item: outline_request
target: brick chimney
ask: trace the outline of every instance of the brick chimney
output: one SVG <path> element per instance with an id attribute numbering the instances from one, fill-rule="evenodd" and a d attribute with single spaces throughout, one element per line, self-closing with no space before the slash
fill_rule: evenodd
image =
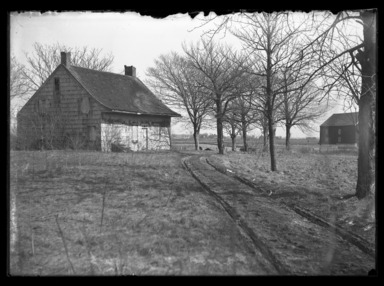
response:
<path id="1" fill-rule="evenodd" d="M 65 53 L 67 52 L 61 52 L 61 64 L 62 64 L 67 67 L 71 66 L 70 65 L 71 59 L 71 53 L 69 52 Z"/>
<path id="2" fill-rule="evenodd" d="M 136 68 L 133 66 L 124 66 L 125 70 L 125 75 L 132 76 L 132 77 L 136 77 Z"/>

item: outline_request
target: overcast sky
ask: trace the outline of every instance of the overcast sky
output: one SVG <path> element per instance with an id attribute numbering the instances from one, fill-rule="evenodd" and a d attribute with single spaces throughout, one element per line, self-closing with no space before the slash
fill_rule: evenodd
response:
<path id="1" fill-rule="evenodd" d="M 203 13 L 193 19 L 187 14 L 173 15 L 163 19 L 156 19 L 149 16 L 142 16 L 135 12 L 119 13 L 101 13 L 81 12 L 59 13 L 48 13 L 42 14 L 34 12 L 27 13 L 12 13 L 10 21 L 10 39 L 11 55 L 16 57 L 18 61 L 25 64 L 25 53 L 32 53 L 34 43 L 49 44 L 59 43 L 72 47 L 88 46 L 92 48 L 100 48 L 107 54 L 112 52 L 114 59 L 113 72 L 121 73 L 124 65 L 132 65 L 136 67 L 137 76 L 144 81 L 147 68 L 153 65 L 154 60 L 160 55 L 173 51 L 182 52 L 181 46 L 183 42 L 196 42 L 208 27 L 196 28 L 202 24 Z M 317 132 L 304 134 L 297 129 L 292 131 L 292 137 L 319 136 Z M 233 44 L 233 39 L 228 35 L 220 40 Z M 277 136 L 285 136 L 284 129 L 277 129 Z M 175 133 L 181 132 L 182 128 L 176 126 Z M 340 106 L 334 111 L 339 112 L 343 112 Z M 333 111 L 326 114 L 324 121 Z"/>

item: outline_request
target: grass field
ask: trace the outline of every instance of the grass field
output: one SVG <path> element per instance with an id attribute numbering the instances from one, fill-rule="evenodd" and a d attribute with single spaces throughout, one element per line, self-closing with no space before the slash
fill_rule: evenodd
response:
<path id="1" fill-rule="evenodd" d="M 181 158 L 187 154 L 175 152 L 145 153 L 110 153 L 75 151 L 12 151 L 10 158 L 11 236 L 11 275 L 22 275 L 203 275 L 260 274 L 252 252 L 244 242 L 237 228 L 214 200 L 205 193 L 201 187 L 181 165 Z M 343 201 L 342 196 L 353 194 L 356 181 L 356 154 L 327 154 L 311 153 L 299 148 L 297 152 L 277 151 L 278 172 L 269 172 L 269 153 L 258 152 L 254 153 L 229 152 L 225 155 L 217 155 L 215 151 L 194 153 L 207 155 L 212 162 L 225 167 L 256 183 L 278 201 L 296 204 L 346 228 L 375 244 L 375 211 L 372 200 L 357 201 L 356 197 Z"/>
<path id="2" fill-rule="evenodd" d="M 241 241 L 240 234 L 234 224 L 224 214 L 218 204 L 205 194 L 200 186 L 182 166 L 180 160 L 182 155 L 173 152 L 151 153 L 113 153 L 54 151 L 36 152 L 12 151 L 10 155 L 11 235 L 10 271 L 12 275 L 153 275 L 255 274 L 259 273 L 252 256 L 252 252 Z"/>

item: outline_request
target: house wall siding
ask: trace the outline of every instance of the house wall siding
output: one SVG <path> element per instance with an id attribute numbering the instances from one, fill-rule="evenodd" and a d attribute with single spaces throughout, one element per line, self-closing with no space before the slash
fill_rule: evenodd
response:
<path id="1" fill-rule="evenodd" d="M 320 144 L 352 144 L 356 143 L 356 127 L 352 125 L 353 126 L 321 126 L 320 129 Z"/>
<path id="2" fill-rule="evenodd" d="M 107 109 L 91 97 L 85 89 L 80 84 L 63 66 L 59 66 L 43 85 L 25 105 L 18 115 L 18 137 L 22 139 L 26 145 L 31 144 L 35 140 L 42 136 L 37 132 L 40 126 L 37 126 L 36 119 L 38 115 L 37 111 L 39 102 L 49 102 L 50 106 L 46 111 L 47 113 L 51 112 L 52 116 L 60 116 L 64 124 L 64 128 L 62 132 L 61 140 L 64 140 L 64 133 L 74 140 L 77 135 L 77 140 L 83 141 L 82 144 L 100 146 L 101 135 L 100 134 L 101 113 L 107 110 Z M 54 78 L 60 78 L 60 100 L 59 107 L 55 109 L 54 100 Z M 86 97 L 88 97 L 90 110 L 88 114 L 82 113 L 80 108 L 81 102 Z M 89 140 L 89 130 L 90 126 L 94 126 L 96 141 L 91 143 Z M 30 119 L 35 117 L 35 121 Z"/>

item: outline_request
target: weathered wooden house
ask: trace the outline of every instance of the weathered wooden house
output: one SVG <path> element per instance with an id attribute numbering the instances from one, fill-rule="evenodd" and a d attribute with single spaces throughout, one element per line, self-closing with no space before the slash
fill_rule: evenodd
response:
<path id="1" fill-rule="evenodd" d="M 331 148 L 346 148 L 356 146 L 357 142 L 358 112 L 354 112 L 352 113 L 346 113 L 334 114 L 327 119 L 324 123 L 320 125 L 320 141 L 321 149 Z"/>
<path id="2" fill-rule="evenodd" d="M 111 151 L 115 148 L 123 150 L 149 150 L 170 149 L 171 141 L 171 118 L 181 116 L 164 105 L 136 76 L 136 69 L 132 66 L 125 66 L 125 75 L 93 70 L 70 65 L 70 53 L 61 52 L 61 63 L 18 113 L 18 138 L 20 148 L 29 148 L 43 145 L 48 148 L 58 149 L 67 147 L 93 149 L 105 151 Z"/>

